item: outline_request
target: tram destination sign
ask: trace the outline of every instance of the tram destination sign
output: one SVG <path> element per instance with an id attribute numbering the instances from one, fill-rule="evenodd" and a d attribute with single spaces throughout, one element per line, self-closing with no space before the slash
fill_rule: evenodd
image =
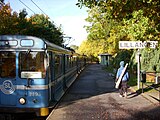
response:
<path id="1" fill-rule="evenodd" d="M 158 45 L 158 41 L 143 41 L 145 42 L 141 41 L 119 41 L 119 49 L 142 49 L 146 47 L 152 48 L 156 48 Z"/>

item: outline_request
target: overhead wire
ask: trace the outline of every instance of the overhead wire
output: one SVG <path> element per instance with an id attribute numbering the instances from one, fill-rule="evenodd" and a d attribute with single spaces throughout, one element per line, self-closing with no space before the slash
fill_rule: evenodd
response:
<path id="1" fill-rule="evenodd" d="M 48 16 L 36 3 L 32 0 L 31 1 L 36 7 L 37 5 L 37 7 L 41 12 L 47 16 Z"/>
<path id="2" fill-rule="evenodd" d="M 42 10 L 33 0 L 30 1 L 44 14 L 49 18 L 51 22 L 55 22 Z M 34 11 L 23 2 L 20 0 L 19 1 L 24 5 L 35 14 L 36 14 Z M 57 23 L 53 23 L 55 24 Z M 56 25 L 56 26 L 57 26 L 58 25 Z"/>
<path id="3" fill-rule="evenodd" d="M 54 21 L 50 19 L 50 18 L 38 5 L 32 0 L 30 1 L 44 14 L 52 21 L 50 22 L 52 22 Z M 35 14 L 35 12 L 24 3 L 20 0 L 19 1 L 23 4 Z M 57 26 L 55 22 L 54 24 Z M 74 38 L 73 41 L 75 40 Z M 70 40 L 69 41 L 70 43 Z M 71 40 L 71 42 L 72 42 L 72 41 Z M 69 43 L 68 42 L 68 44 L 69 44 Z"/>
<path id="4" fill-rule="evenodd" d="M 3 5 L 4 5 L 4 3 L 0 1 L 0 4 Z"/>
<path id="5" fill-rule="evenodd" d="M 20 0 L 19 1 L 31 11 L 35 14 L 36 14 L 34 11 L 23 2 Z"/>
<path id="6" fill-rule="evenodd" d="M 54 22 L 49 16 L 49 15 L 46 14 L 36 3 L 32 0 L 31 1 L 34 5 L 38 7 L 39 10 L 41 10 L 41 12 L 47 16 L 51 22 Z M 56 25 L 57 27 L 56 23 L 54 23 Z"/>

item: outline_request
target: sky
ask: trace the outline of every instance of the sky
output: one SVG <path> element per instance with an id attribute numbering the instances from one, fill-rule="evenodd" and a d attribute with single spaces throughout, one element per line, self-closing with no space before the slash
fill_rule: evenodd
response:
<path id="1" fill-rule="evenodd" d="M 64 34 L 66 42 L 65 44 L 68 44 L 68 46 L 72 45 L 76 45 L 79 46 L 82 42 L 82 41 L 87 39 L 87 33 L 85 28 L 83 27 L 88 24 L 85 20 L 85 17 L 86 19 L 88 15 L 86 10 L 88 9 L 84 8 L 81 9 L 77 7 L 79 6 L 74 5 L 76 4 L 78 0 L 5 0 L 5 4 L 9 2 L 12 9 L 14 11 L 18 12 L 24 8 L 25 8 L 29 16 L 33 15 L 34 13 L 37 14 L 44 14 L 48 15 L 51 21 L 54 21 L 54 23 L 58 28 L 61 24 L 62 28 L 62 30 Z M 70 40 L 66 37 L 72 37 Z M 26 5 L 30 8 L 28 8 L 24 5 Z"/>

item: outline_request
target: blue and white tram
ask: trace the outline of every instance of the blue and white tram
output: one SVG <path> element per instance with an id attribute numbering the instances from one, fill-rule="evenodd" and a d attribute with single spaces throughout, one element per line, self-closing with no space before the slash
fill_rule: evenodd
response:
<path id="1" fill-rule="evenodd" d="M 39 116 L 47 116 L 49 113 L 49 107 L 55 103 L 61 98 L 65 91 L 73 82 L 76 78 L 78 74 L 81 69 L 86 64 L 80 65 L 78 64 L 83 62 L 82 61 L 78 62 L 77 55 L 71 51 L 58 46 L 49 42 L 36 37 L 31 36 L 13 35 L 1 35 L 0 38 L 0 111 L 7 112 L 35 112 Z"/>

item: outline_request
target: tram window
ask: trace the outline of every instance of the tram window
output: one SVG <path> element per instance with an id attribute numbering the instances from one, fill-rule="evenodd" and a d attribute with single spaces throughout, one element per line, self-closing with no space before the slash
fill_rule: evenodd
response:
<path id="1" fill-rule="evenodd" d="M 55 55 L 55 67 L 54 68 L 55 72 L 55 76 L 56 78 L 62 74 L 62 55 Z"/>
<path id="2" fill-rule="evenodd" d="M 71 55 L 70 58 L 70 69 L 73 65 L 73 60 Z"/>
<path id="3" fill-rule="evenodd" d="M 22 39 L 21 42 L 21 46 L 25 47 L 29 47 L 34 45 L 34 41 L 32 40 L 26 39 Z"/>
<path id="4" fill-rule="evenodd" d="M 73 59 L 72 64 L 73 62 L 73 67 L 76 66 L 76 62 L 77 58 L 74 56 L 73 55 Z"/>
<path id="5" fill-rule="evenodd" d="M 28 53 L 24 52 L 20 52 L 19 57 L 19 76 L 21 76 L 21 78 L 25 78 L 23 74 L 22 73 L 29 75 L 29 77 L 34 78 L 44 78 L 46 74 L 45 75 L 44 59 L 45 53 L 43 52 L 30 52 Z"/>
<path id="6" fill-rule="evenodd" d="M 0 52 L 0 77 L 3 78 L 14 78 L 16 75 L 16 56 L 15 52 Z"/>
<path id="7" fill-rule="evenodd" d="M 73 60 L 72 56 L 69 56 L 69 68 L 72 68 L 73 66 Z"/>
<path id="8" fill-rule="evenodd" d="M 70 55 L 66 55 L 65 58 L 65 65 L 66 71 L 75 66 L 76 64 L 76 58 Z"/>
<path id="9" fill-rule="evenodd" d="M 69 63 L 70 59 L 69 61 L 69 55 L 66 55 L 65 58 L 65 67 L 67 71 L 69 69 L 69 65 L 70 61 Z"/>
<path id="10" fill-rule="evenodd" d="M 0 41 L 0 46 L 3 47 L 12 46 L 16 46 L 18 42 L 14 40 L 10 41 L 2 41 L 4 40 Z"/>
<path id="11" fill-rule="evenodd" d="M 76 65 L 76 57 L 75 56 L 71 56 L 71 67 L 77 66 Z"/>

